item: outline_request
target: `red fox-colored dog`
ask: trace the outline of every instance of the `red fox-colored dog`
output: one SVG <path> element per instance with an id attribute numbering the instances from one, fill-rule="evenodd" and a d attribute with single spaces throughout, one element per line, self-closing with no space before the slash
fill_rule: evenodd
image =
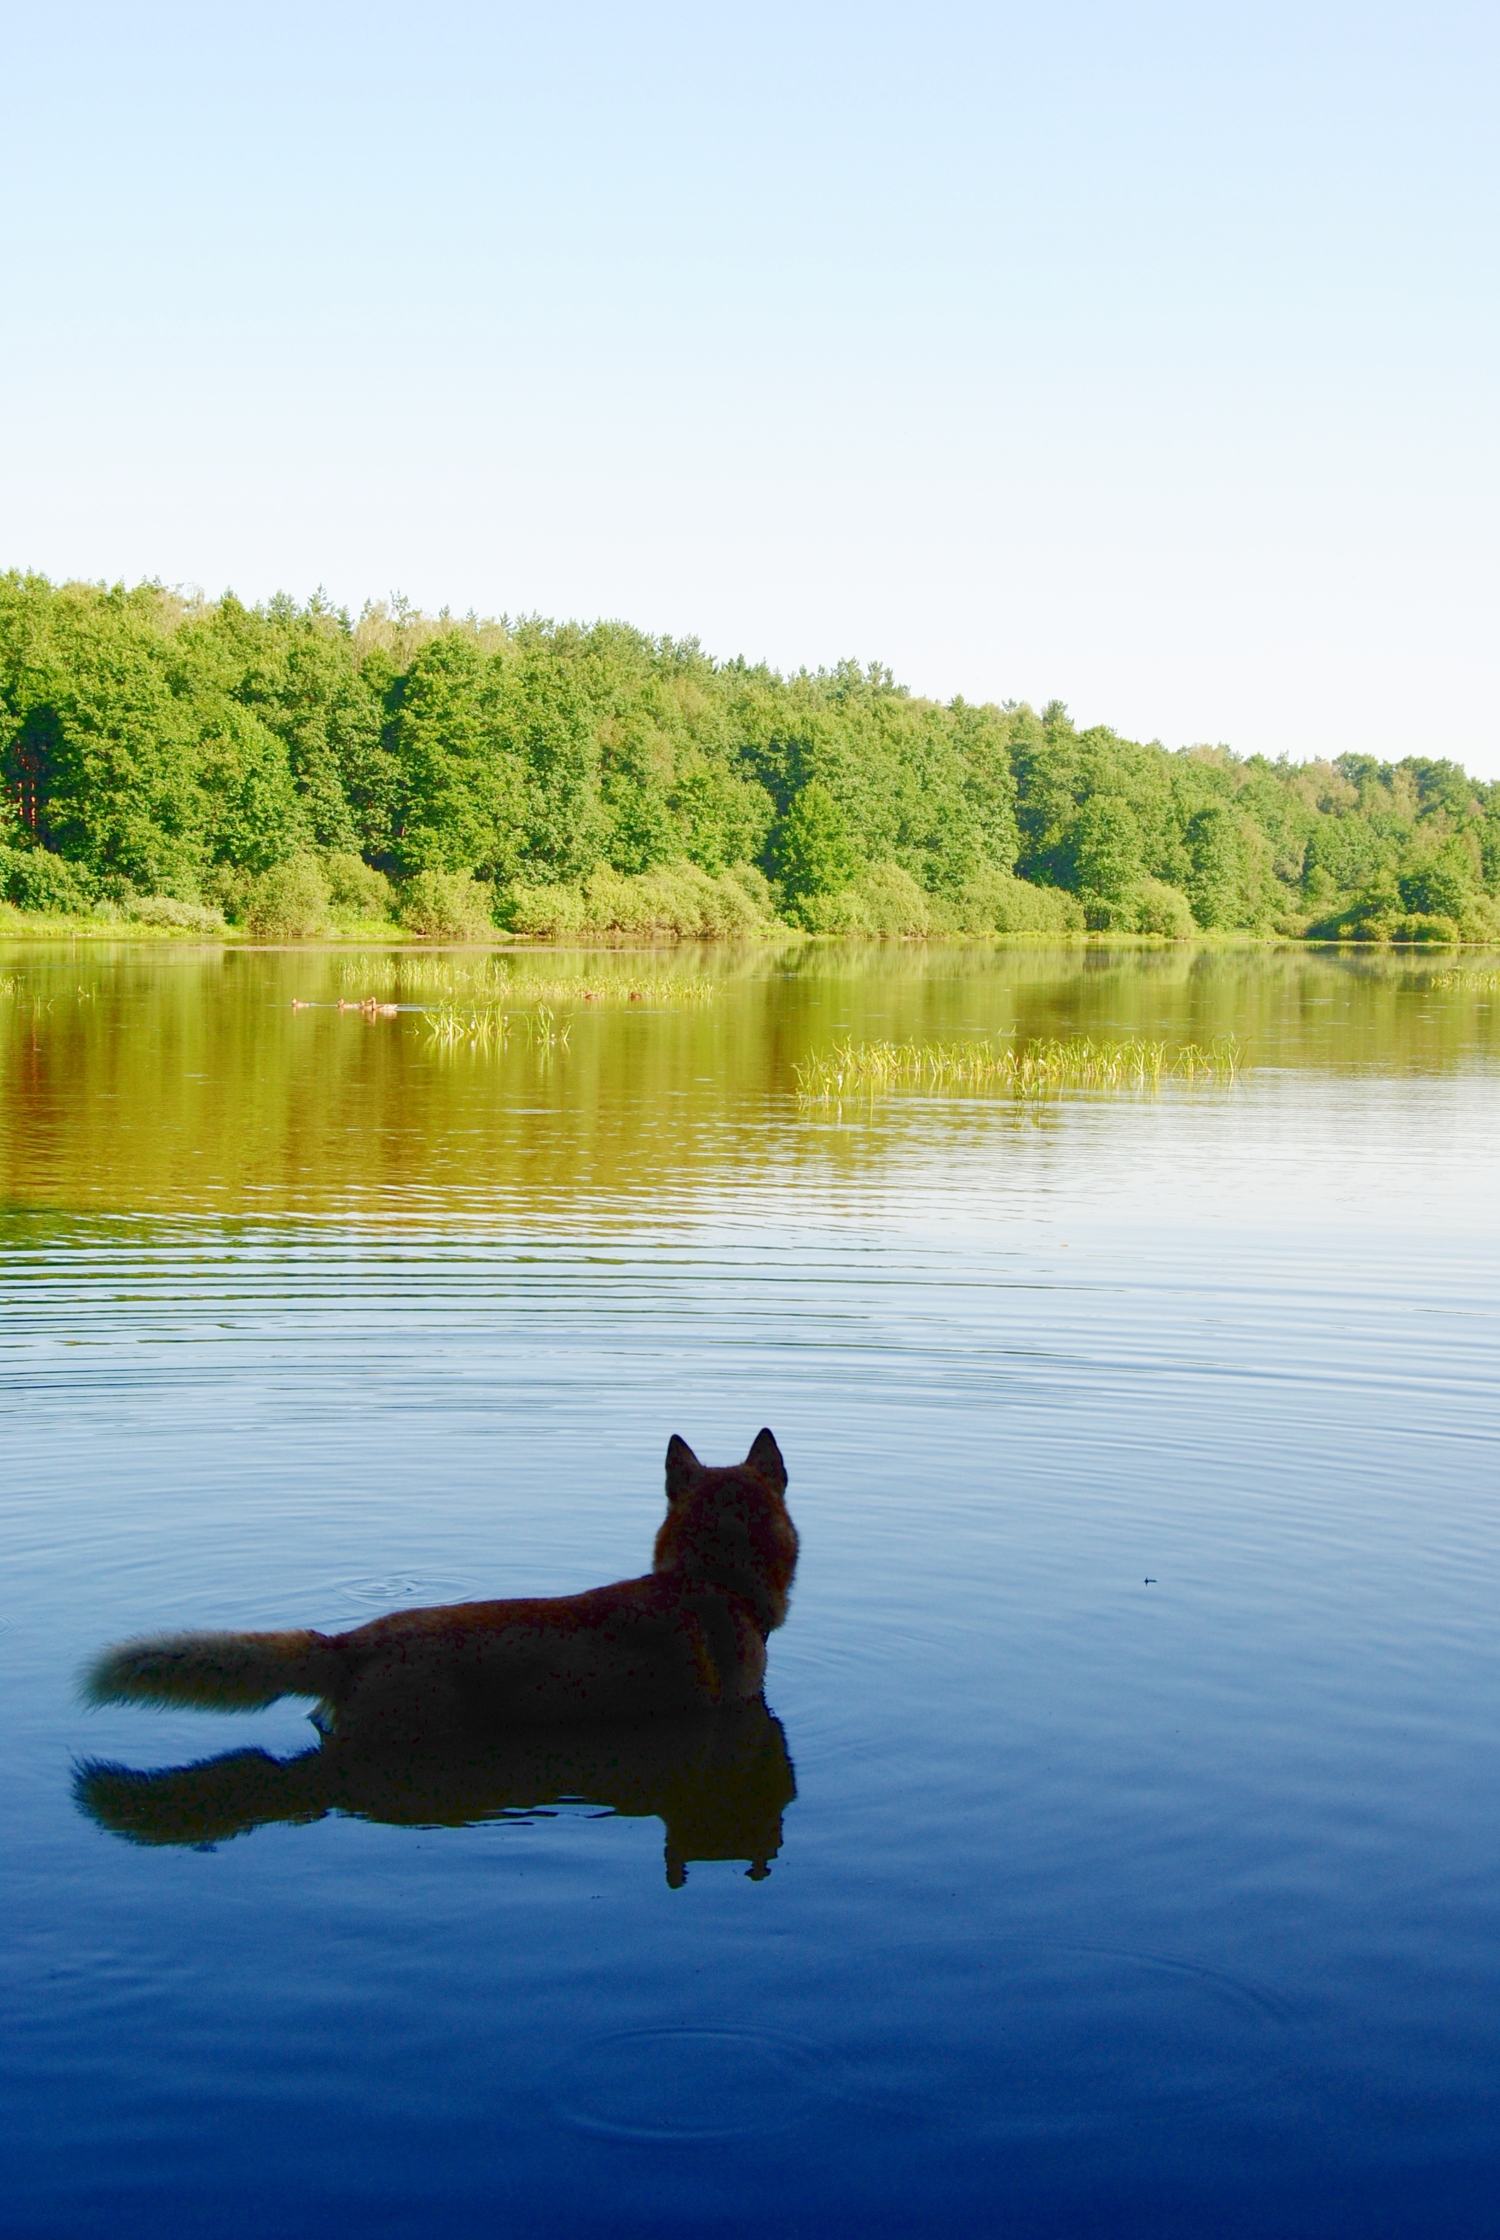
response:
<path id="1" fill-rule="evenodd" d="M 289 1694 L 318 1698 L 329 1731 L 397 1737 L 476 1722 L 515 1724 L 666 1714 L 752 1700 L 763 1686 L 767 1635 L 785 1619 L 799 1541 L 784 1502 L 786 1469 L 775 1438 L 763 1428 L 742 1465 L 706 1467 L 675 1434 L 666 1456 L 667 1515 L 657 1535 L 651 1573 L 573 1596 L 468 1603 L 399 1612 L 337 1636 L 311 1631 L 189 1633 L 134 1641 L 104 1652 L 86 1675 L 85 1690 L 94 1702 L 145 1701 L 220 1709 L 259 1708 Z"/>

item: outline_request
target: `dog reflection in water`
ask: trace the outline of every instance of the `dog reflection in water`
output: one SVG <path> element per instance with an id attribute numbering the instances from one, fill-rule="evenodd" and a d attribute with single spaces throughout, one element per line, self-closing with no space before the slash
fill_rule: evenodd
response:
<path id="1" fill-rule="evenodd" d="M 665 1820 L 668 1880 L 680 1884 L 688 1858 L 748 1857 L 758 1877 L 779 1848 L 782 1810 L 795 1791 L 782 1733 L 761 1702 L 768 1634 L 785 1619 L 798 1541 L 785 1505 L 786 1469 L 773 1435 L 763 1429 L 741 1465 L 708 1468 L 675 1436 L 666 1455 L 667 1515 L 657 1536 L 651 1573 L 575 1596 L 462 1604 L 398 1613 L 349 1632 L 200 1633 L 153 1637 L 104 1652 L 84 1682 L 90 1699 L 251 1710 L 294 1694 L 318 1698 L 322 1746 L 286 1763 L 253 1749 L 174 1771 L 146 1775 L 97 1764 L 80 1770 L 79 1801 L 102 1824 L 142 1842 L 203 1843 L 274 1820 L 305 1821 L 339 1809 L 378 1820 L 461 1823 L 571 1798 Z"/>
<path id="2" fill-rule="evenodd" d="M 586 1804 L 623 1817 L 658 1817 L 664 1822 L 667 1881 L 679 1888 L 694 1861 L 744 1860 L 752 1879 L 764 1879 L 781 1845 L 783 1811 L 795 1798 L 795 1780 L 780 1724 L 759 1701 L 687 1716 L 530 1728 L 492 1737 L 460 1732 L 397 1745 L 328 1735 L 320 1745 L 286 1762 L 252 1748 L 183 1767 L 145 1773 L 97 1762 L 80 1767 L 75 1784 L 79 1804 L 103 1828 L 141 1844 L 206 1846 L 275 1822 L 303 1824 L 337 1813 L 390 1824 L 429 1827 L 529 1816 L 563 1804 Z"/>

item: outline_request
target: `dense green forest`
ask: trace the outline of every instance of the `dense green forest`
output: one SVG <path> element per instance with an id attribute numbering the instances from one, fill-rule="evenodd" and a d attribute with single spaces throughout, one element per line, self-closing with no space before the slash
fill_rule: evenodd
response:
<path id="1" fill-rule="evenodd" d="M 849 663 L 792 677 L 613 623 L 485 622 L 372 606 L 356 621 L 322 601 L 189 601 L 156 585 L 109 589 L 11 572 L 0 580 L 0 899 L 21 911 L 287 935 L 392 918 L 422 934 L 747 933 L 780 920 L 816 932 L 1111 932 L 1185 937 L 1197 930 L 1347 939 L 1500 939 L 1500 786 L 1475 782 L 1451 759 L 1414 755 L 1393 764 L 1356 753 L 1297 765 L 1205 746 L 1175 751 L 1072 725 L 1062 705 L 938 703 L 914 697 L 882 669 Z"/>

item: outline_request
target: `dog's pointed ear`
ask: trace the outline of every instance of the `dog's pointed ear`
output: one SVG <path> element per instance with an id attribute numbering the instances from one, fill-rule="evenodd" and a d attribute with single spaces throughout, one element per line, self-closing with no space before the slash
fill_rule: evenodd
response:
<path id="1" fill-rule="evenodd" d="M 674 1502 L 685 1493 L 701 1473 L 703 1467 L 687 1443 L 678 1434 L 673 1434 L 669 1442 L 666 1455 L 666 1492 L 669 1503 Z"/>
<path id="2" fill-rule="evenodd" d="M 787 1484 L 787 1469 L 775 1438 L 768 1428 L 763 1428 L 756 1437 L 746 1457 L 746 1465 L 755 1469 L 769 1480 L 778 1490 L 784 1492 Z"/>

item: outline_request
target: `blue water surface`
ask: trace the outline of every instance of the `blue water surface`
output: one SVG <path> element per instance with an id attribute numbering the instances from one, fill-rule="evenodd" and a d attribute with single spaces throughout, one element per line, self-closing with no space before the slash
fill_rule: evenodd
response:
<path id="1" fill-rule="evenodd" d="M 856 1114 L 766 1106 L 766 1158 L 661 1166 L 651 1189 L 529 1192 L 500 1173 L 449 1201 L 370 1210 L 65 1205 L 13 1192 L 0 1271 L 5 1699 L 11 1719 L 0 1984 L 1 2227 L 16 2234 L 550 2234 L 1479 2235 L 1500 2227 L 1500 1540 L 1495 1070 L 1481 1059 L 1433 1072 L 1263 1064 L 1229 1090 L 1071 1099 L 1041 1115 L 935 1098 Z M 164 1625 L 352 1624 L 399 1604 L 574 1589 L 645 1566 L 671 1430 L 712 1461 L 734 1460 L 765 1421 L 783 1444 L 804 1551 L 791 1619 L 772 1644 L 767 1698 L 792 1769 L 762 1858 L 692 1850 L 671 1878 L 663 1817 L 556 1795 L 448 1825 L 417 1779 L 404 1823 L 337 1806 L 204 1843 L 131 1841 L 79 1806 L 79 1767 L 182 1768 L 251 1746 L 287 1762 L 319 1745 L 299 1703 L 242 1718 L 80 1707 L 76 1671 L 103 1642 Z"/>

